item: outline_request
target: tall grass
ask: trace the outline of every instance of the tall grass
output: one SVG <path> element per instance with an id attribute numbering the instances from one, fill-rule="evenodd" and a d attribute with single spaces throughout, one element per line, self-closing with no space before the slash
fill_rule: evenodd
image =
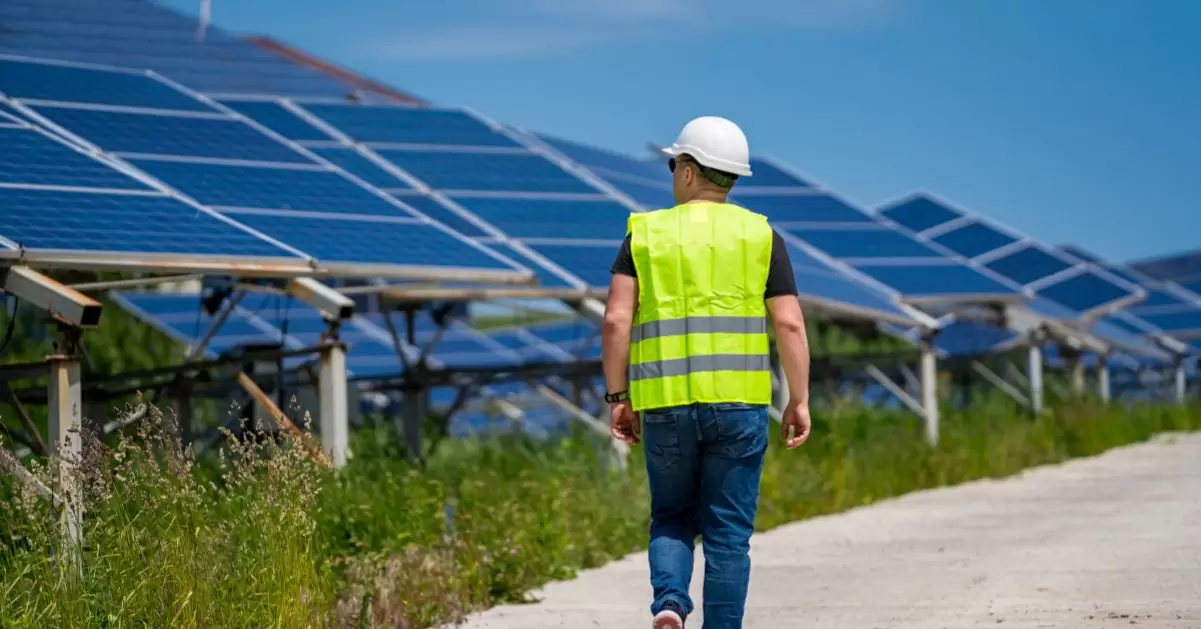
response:
<path id="1" fill-rule="evenodd" d="M 169 419 L 158 414 L 110 447 L 89 439 L 84 461 L 85 541 L 77 568 L 62 561 L 57 513 L 45 502 L 5 478 L 0 501 L 0 627 L 429 627 L 455 620 L 470 611 L 498 603 L 525 600 L 529 590 L 644 547 L 647 528 L 647 496 L 640 449 L 635 449 L 626 474 L 606 467 L 606 454 L 586 434 L 548 443 L 515 437 L 450 443 L 421 471 L 394 457 L 369 433 L 355 434 L 355 456 L 347 468 L 335 474 L 316 465 L 291 441 L 226 445 L 220 456 L 198 460 L 180 448 Z M 758 528 L 854 507 L 917 489 L 1016 472 L 1031 465 L 1062 460 L 1145 439 L 1158 431 L 1201 428 L 1201 413 L 1178 407 L 1145 405 L 1124 409 L 1080 401 L 1060 406 L 1038 418 L 1017 415 L 999 403 L 945 414 L 940 446 L 926 446 L 919 422 L 904 414 L 845 407 L 816 415 L 813 438 L 799 451 L 785 452 L 774 435 L 764 474 Z"/>

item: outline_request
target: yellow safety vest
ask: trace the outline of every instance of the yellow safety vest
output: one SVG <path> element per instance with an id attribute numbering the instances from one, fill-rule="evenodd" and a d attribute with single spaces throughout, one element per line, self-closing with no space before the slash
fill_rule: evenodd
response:
<path id="1" fill-rule="evenodd" d="M 766 217 L 728 203 L 692 203 L 653 212 L 631 214 L 627 225 L 638 282 L 638 306 L 631 338 L 629 379 L 631 403 L 636 410 L 700 403 L 741 402 L 751 404 L 771 404 L 772 381 L 764 297 L 773 239 Z"/>

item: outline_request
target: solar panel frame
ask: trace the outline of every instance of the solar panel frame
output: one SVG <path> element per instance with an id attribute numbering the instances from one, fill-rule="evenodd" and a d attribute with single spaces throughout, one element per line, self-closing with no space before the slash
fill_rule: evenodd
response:
<path id="1" fill-rule="evenodd" d="M 274 145 L 296 156 L 298 164 L 322 166 L 395 207 L 398 215 L 407 215 L 422 218 L 424 226 L 444 232 L 463 245 L 482 253 L 496 263 L 490 268 L 467 268 L 452 266 L 423 265 L 418 267 L 412 265 L 360 264 L 354 261 L 318 260 L 293 248 L 291 250 L 319 264 L 321 273 L 332 275 L 378 275 L 407 278 L 478 279 L 484 281 L 525 282 L 534 277 L 532 272 L 519 263 L 446 227 L 326 160 L 217 101 L 212 100 L 151 71 L 146 71 L 144 75 L 147 80 L 164 86 L 207 106 L 210 113 L 170 112 L 170 115 L 191 118 L 227 119 L 236 122 Z M 152 183 L 155 189 L 188 201 L 199 208 L 204 206 L 163 181 L 149 176 L 119 155 L 114 155 L 47 118 L 17 98 L 8 100 L 18 111 L 33 118 L 92 152 L 102 154 L 128 172 L 140 174 L 139 179 Z M 100 109 L 130 111 L 131 108 L 102 106 Z M 91 110 L 97 107 L 88 105 L 71 105 L 76 109 Z M 191 157 L 173 157 L 187 162 Z"/>

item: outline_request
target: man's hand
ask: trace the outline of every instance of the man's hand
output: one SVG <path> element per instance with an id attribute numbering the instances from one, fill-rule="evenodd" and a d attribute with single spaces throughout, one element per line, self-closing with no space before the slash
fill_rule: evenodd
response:
<path id="1" fill-rule="evenodd" d="M 610 404 L 611 426 L 611 433 L 614 438 L 619 439 L 629 444 L 638 444 L 640 439 L 640 421 L 637 414 L 628 401 Z"/>
<path id="2" fill-rule="evenodd" d="M 790 402 L 783 414 L 781 425 L 782 436 L 788 449 L 794 449 L 804 443 L 810 434 L 811 424 L 809 409 L 807 403 L 794 403 Z"/>

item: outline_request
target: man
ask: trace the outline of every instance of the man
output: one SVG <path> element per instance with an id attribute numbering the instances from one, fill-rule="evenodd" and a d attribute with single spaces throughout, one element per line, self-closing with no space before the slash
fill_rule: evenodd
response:
<path id="1" fill-rule="evenodd" d="M 668 154 L 676 207 L 630 216 L 627 236 L 613 266 L 603 334 L 603 358 L 613 436 L 633 444 L 643 440 L 651 495 L 650 565 L 655 629 L 681 629 L 693 606 L 689 593 L 696 536 L 701 535 L 705 555 L 704 618 L 707 629 L 741 628 L 750 571 L 749 544 L 757 509 L 760 479 L 768 437 L 772 383 L 766 315 L 770 314 L 790 396 L 782 421 L 787 448 L 798 448 L 809 435 L 807 340 L 790 261 L 784 243 L 762 216 L 727 202 L 728 193 L 739 177 L 750 176 L 748 141 L 737 125 L 721 117 L 700 117 L 686 124 Z"/>

